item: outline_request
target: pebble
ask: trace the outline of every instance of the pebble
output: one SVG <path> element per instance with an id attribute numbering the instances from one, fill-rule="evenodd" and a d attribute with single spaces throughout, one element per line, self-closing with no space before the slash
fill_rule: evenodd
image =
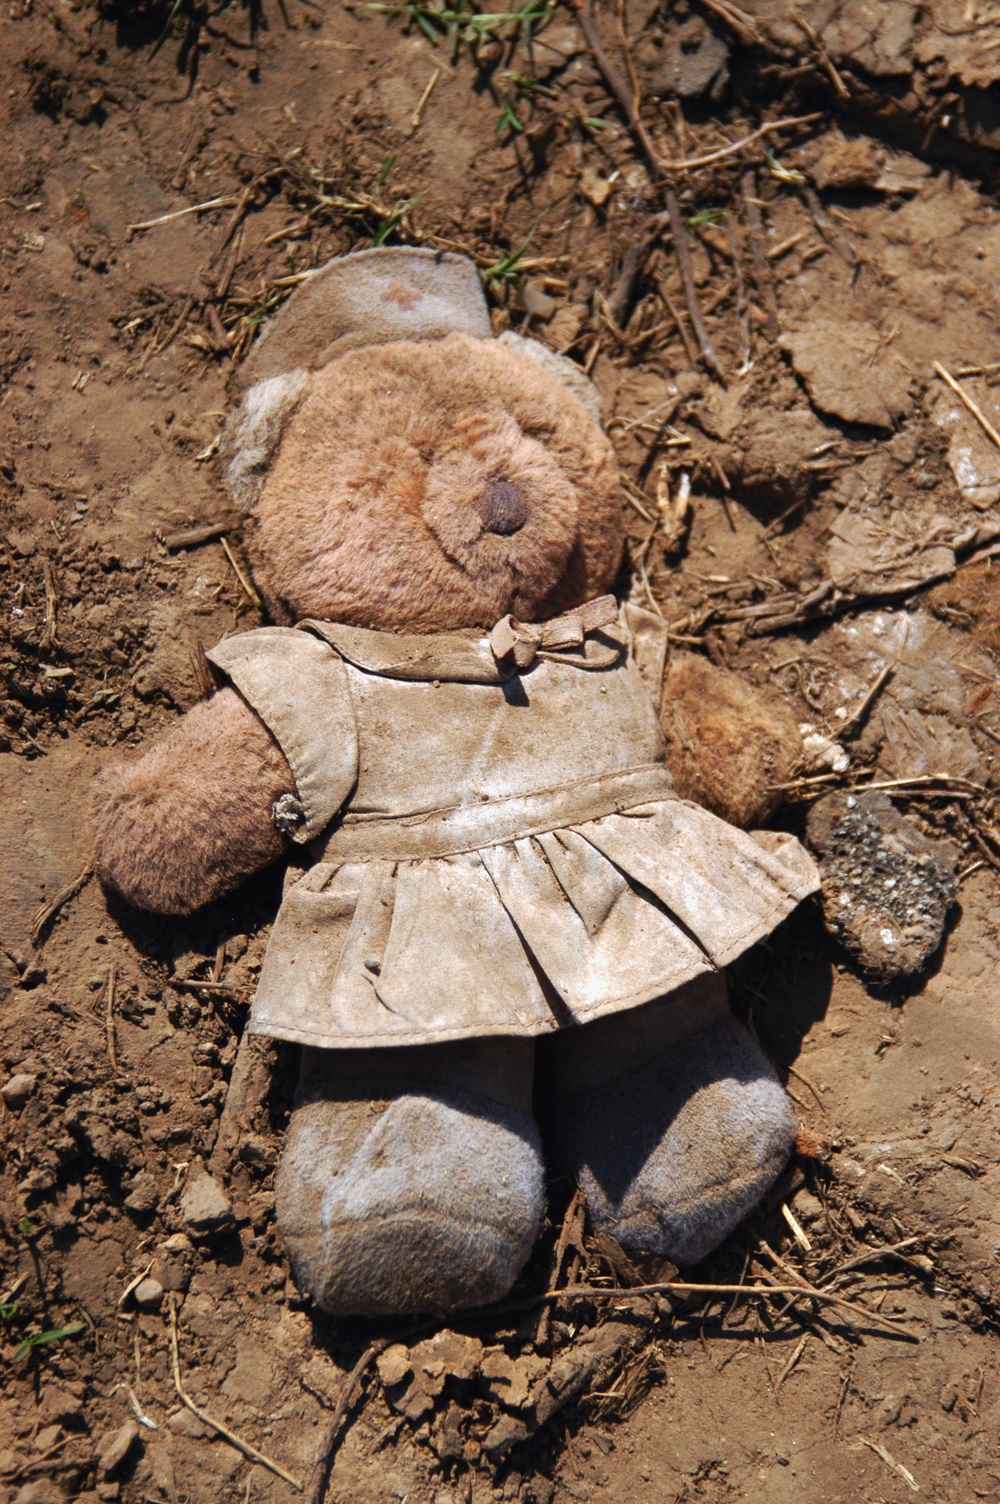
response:
<path id="1" fill-rule="evenodd" d="M 186 1227 L 196 1234 L 205 1234 L 219 1231 L 233 1222 L 232 1206 L 222 1187 L 205 1170 L 197 1171 L 189 1180 L 180 1199 L 180 1211 Z"/>
<path id="2" fill-rule="evenodd" d="M 164 1293 L 164 1288 L 160 1281 L 154 1278 L 147 1277 L 143 1279 L 133 1292 L 133 1298 L 136 1304 L 140 1309 L 153 1311 L 158 1309 L 162 1301 Z"/>
<path id="3" fill-rule="evenodd" d="M 37 1079 L 34 1075 L 26 1073 L 16 1073 L 0 1089 L 0 1094 L 7 1108 L 13 1110 L 20 1110 L 32 1094 L 35 1088 Z"/>
<path id="4" fill-rule="evenodd" d="M 74 1422 L 81 1416 L 84 1406 L 83 1402 L 84 1390 L 82 1385 L 65 1385 L 49 1384 L 43 1390 L 36 1414 L 39 1421 L 43 1426 L 57 1422 L 61 1423 Z"/>
<path id="5" fill-rule="evenodd" d="M 150 1213 L 156 1209 L 159 1199 L 156 1179 L 147 1171 L 140 1171 L 134 1178 L 130 1191 L 124 1203 L 126 1208 L 141 1215 Z"/>
<path id="6" fill-rule="evenodd" d="M 105 1477 L 115 1470 L 123 1461 L 139 1436 L 139 1427 L 136 1420 L 129 1418 L 115 1431 L 107 1434 L 97 1443 L 98 1463 L 98 1470 Z"/>

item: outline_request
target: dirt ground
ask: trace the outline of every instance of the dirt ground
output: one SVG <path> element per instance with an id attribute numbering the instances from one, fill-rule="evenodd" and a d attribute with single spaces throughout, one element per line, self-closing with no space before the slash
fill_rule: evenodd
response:
<path id="1" fill-rule="evenodd" d="M 1000 1499 L 1000 1005 L 997 994 L 1000 581 L 1000 446 L 937 368 L 1000 428 L 999 26 L 984 0 L 699 3 L 636 1 L 598 11 L 598 39 L 640 105 L 657 156 L 670 167 L 692 269 L 686 290 L 661 193 L 571 7 L 555 6 L 522 27 L 443 34 L 433 6 L 231 5 L 138 3 L 14 0 L 0 13 L 0 563 L 4 608 L 0 750 L 5 839 L 0 881 L 0 1501 L 437 1501 L 871 1501 Z M 775 820 L 801 833 L 811 801 L 831 789 L 880 782 L 916 829 L 949 842 L 959 885 L 944 944 L 916 978 L 872 986 L 811 903 L 734 970 L 734 999 L 786 1079 L 801 1115 L 800 1154 L 764 1208 L 691 1278 L 702 1283 L 822 1284 L 845 1300 L 625 1293 L 675 1273 L 592 1238 L 569 1186 L 551 1186 L 550 1226 L 508 1304 L 453 1324 L 333 1325 L 298 1298 L 274 1224 L 272 1178 L 295 1075 L 293 1049 L 248 1055 L 249 1106 L 236 1136 L 219 1122 L 281 880 L 274 872 L 190 922 L 151 920 L 108 901 L 88 875 L 87 786 L 100 765 L 147 740 L 211 688 L 202 647 L 263 620 L 240 577 L 239 524 L 228 510 L 214 454 L 242 355 L 303 270 L 380 238 L 468 250 L 482 268 L 496 327 L 524 328 L 592 372 L 624 470 L 636 587 L 669 621 L 677 652 L 699 652 L 785 697 L 816 751 Z M 540 1302 L 559 1282 L 619 1292 Z M 726 152 L 768 121 L 812 117 Z M 696 298 L 716 369 L 690 318 Z"/>

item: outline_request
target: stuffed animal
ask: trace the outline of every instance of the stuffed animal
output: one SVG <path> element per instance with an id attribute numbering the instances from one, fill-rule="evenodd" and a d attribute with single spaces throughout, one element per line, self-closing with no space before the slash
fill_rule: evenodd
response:
<path id="1" fill-rule="evenodd" d="M 146 911 L 187 915 L 283 856 L 289 869 L 252 1009 L 251 1030 L 301 1044 L 301 1079 L 276 1184 L 277 1216 L 300 1287 L 333 1314 L 396 1314 L 477 1306 L 504 1296 L 527 1259 L 541 1224 L 546 1166 L 581 1183 L 593 1222 L 623 1245 L 692 1265 L 715 1247 L 772 1186 L 792 1148 L 796 1125 L 788 1098 L 754 1040 L 729 1012 L 723 969 L 818 887 L 813 863 L 792 836 L 741 831 L 677 793 L 663 758 L 667 628 L 656 615 L 609 594 L 621 572 L 623 532 L 618 472 L 593 386 L 572 362 L 517 334 L 494 338 L 476 269 L 462 256 L 383 248 L 334 260 L 301 285 L 256 347 L 229 440 L 229 487 L 246 514 L 245 547 L 273 625 L 227 638 L 208 654 L 224 684 L 135 762 L 105 771 L 95 794 L 96 861 L 104 884 Z M 712 786 L 726 787 L 726 751 L 746 760 L 740 736 L 729 733 Z"/>

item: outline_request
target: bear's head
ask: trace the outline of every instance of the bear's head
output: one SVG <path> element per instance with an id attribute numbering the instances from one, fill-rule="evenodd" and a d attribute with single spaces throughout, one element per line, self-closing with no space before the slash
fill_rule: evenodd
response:
<path id="1" fill-rule="evenodd" d="M 384 630 L 417 632 L 491 626 L 508 612 L 525 621 L 551 618 L 609 589 L 620 567 L 623 543 L 620 484 L 612 448 L 597 423 L 596 393 L 579 368 L 530 340 L 510 335 L 493 340 L 477 274 L 470 262 L 408 249 L 360 253 L 332 262 L 296 291 L 248 363 L 248 389 L 229 430 L 229 486 L 247 518 L 244 538 L 254 578 L 274 620 L 287 624 L 311 617 Z"/>

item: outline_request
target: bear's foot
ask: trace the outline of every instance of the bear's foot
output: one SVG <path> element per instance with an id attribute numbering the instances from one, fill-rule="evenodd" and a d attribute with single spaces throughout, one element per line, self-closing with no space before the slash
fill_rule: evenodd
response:
<path id="1" fill-rule="evenodd" d="M 565 1031 L 547 1043 L 553 1160 L 556 1167 L 577 1179 L 585 1192 L 594 1226 L 609 1233 L 626 1249 L 649 1252 L 683 1265 L 695 1264 L 718 1246 L 769 1190 L 791 1155 L 797 1126 L 789 1099 L 754 1039 L 729 1013 L 723 977 L 714 975 L 697 979 L 665 999 L 581 1028 Z"/>
<path id="2" fill-rule="evenodd" d="M 543 1170 L 538 1132 L 530 1107 L 533 1069 L 533 1041 L 491 1039 L 413 1049 L 304 1051 L 300 1086 L 277 1179 L 277 1217 L 300 1288 L 331 1314 L 375 1316 L 447 1311 L 489 1303 L 506 1295 L 531 1252 L 543 1214 Z"/>

